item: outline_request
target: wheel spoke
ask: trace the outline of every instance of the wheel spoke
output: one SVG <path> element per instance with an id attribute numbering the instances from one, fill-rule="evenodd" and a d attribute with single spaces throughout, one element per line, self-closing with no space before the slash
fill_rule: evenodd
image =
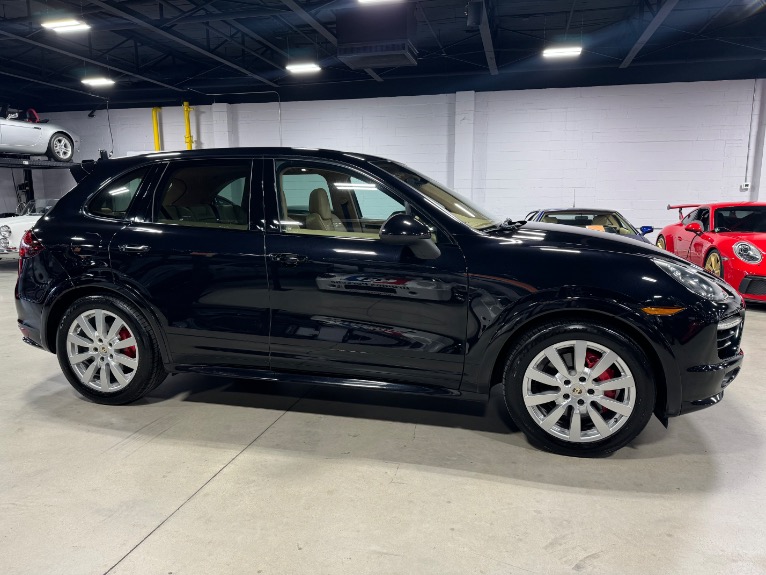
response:
<path id="1" fill-rule="evenodd" d="M 86 335 L 94 341 L 96 340 L 96 335 L 95 331 L 88 320 L 82 315 L 76 319 L 78 325 Z"/>
<path id="2" fill-rule="evenodd" d="M 592 404 L 588 404 L 587 411 L 594 425 L 603 439 L 611 434 L 611 430 L 598 411 Z"/>
<path id="3" fill-rule="evenodd" d="M 629 406 L 615 400 L 611 399 L 607 397 L 597 397 L 599 398 L 594 398 L 594 400 L 607 409 L 624 416 L 629 416 L 632 412 L 632 408 Z"/>
<path id="4" fill-rule="evenodd" d="M 67 337 L 67 342 L 74 344 L 81 347 L 86 347 L 90 348 L 94 345 L 94 341 L 89 341 L 77 335 L 69 333 Z"/>
<path id="5" fill-rule="evenodd" d="M 524 397 L 524 401 L 525 405 L 530 406 L 535 406 L 551 402 L 557 398 L 559 394 L 558 392 L 551 392 L 547 393 L 542 393 L 526 396 Z"/>
<path id="6" fill-rule="evenodd" d="M 103 391 L 109 391 L 109 383 L 110 381 L 108 364 L 102 362 L 100 370 L 100 384 Z"/>
<path id="7" fill-rule="evenodd" d="M 616 354 L 612 351 L 608 351 L 600 358 L 598 362 L 590 371 L 589 375 L 591 381 L 595 379 L 601 375 L 614 363 L 617 358 Z"/>
<path id="8" fill-rule="evenodd" d="M 123 348 L 131 347 L 136 345 L 136 341 L 134 337 L 131 337 L 124 340 L 120 340 L 113 345 L 113 350 L 125 349 Z"/>
<path id="9" fill-rule="evenodd" d="M 540 426 L 548 432 L 555 424 L 559 420 L 561 416 L 567 408 L 566 404 L 561 404 L 563 405 L 559 405 L 548 414 L 542 422 L 540 422 Z"/>
<path id="10" fill-rule="evenodd" d="M 545 355 L 551 363 L 560 374 L 564 376 L 568 375 L 569 371 L 563 360 L 558 352 L 555 348 L 552 347 L 545 350 Z"/>
<path id="11" fill-rule="evenodd" d="M 587 342 L 580 340 L 576 340 L 574 347 L 574 363 L 573 368 L 576 372 L 580 372 L 585 366 L 587 346 Z"/>
<path id="12" fill-rule="evenodd" d="M 129 382 L 119 367 L 113 364 L 109 365 L 111 372 L 120 385 L 127 385 Z"/>
<path id="13" fill-rule="evenodd" d="M 119 318 L 115 318 L 105 338 L 108 342 L 109 341 L 116 337 L 121 328 L 125 325 L 123 321 Z"/>
<path id="14" fill-rule="evenodd" d="M 78 354 L 69 357 L 70 363 L 74 365 L 81 363 L 94 356 L 94 353 L 90 351 Z"/>
<path id="15" fill-rule="evenodd" d="M 138 362 L 137 360 L 122 354 L 114 354 L 114 361 L 127 367 L 135 370 L 137 368 Z"/>
<path id="16" fill-rule="evenodd" d="M 95 320 L 96 330 L 99 337 L 104 338 L 106 332 L 104 316 L 104 310 L 95 310 Z"/>
<path id="17" fill-rule="evenodd" d="M 598 390 L 603 392 L 604 391 L 618 390 L 622 389 L 635 387 L 635 382 L 633 377 L 628 375 L 629 376 L 623 376 L 601 382 L 595 382 Z"/>
<path id="18" fill-rule="evenodd" d="M 98 366 L 98 361 L 93 361 L 83 374 L 81 379 L 84 384 L 90 383 L 96 370 Z"/>
<path id="19" fill-rule="evenodd" d="M 581 439 L 581 420 L 582 416 L 578 408 L 574 407 L 571 411 L 569 434 L 570 441 L 575 441 L 579 442 Z"/>
<path id="20" fill-rule="evenodd" d="M 529 367 L 525 373 L 525 377 L 537 382 L 542 383 L 549 386 L 561 388 L 561 384 L 558 379 L 537 369 L 533 367 Z"/>

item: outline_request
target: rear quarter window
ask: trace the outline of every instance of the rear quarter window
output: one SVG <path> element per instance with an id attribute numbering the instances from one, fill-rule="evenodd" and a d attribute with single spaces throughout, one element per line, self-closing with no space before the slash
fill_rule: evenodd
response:
<path id="1" fill-rule="evenodd" d="M 135 196 L 150 167 L 145 166 L 122 175 L 108 184 L 93 197 L 87 207 L 87 211 L 93 215 L 114 219 L 124 219 Z"/>

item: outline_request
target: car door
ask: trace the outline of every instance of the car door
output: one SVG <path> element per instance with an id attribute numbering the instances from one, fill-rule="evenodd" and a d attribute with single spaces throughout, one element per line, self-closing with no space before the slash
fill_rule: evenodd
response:
<path id="1" fill-rule="evenodd" d="M 42 127 L 30 122 L 3 119 L 0 128 L 0 143 L 5 149 L 22 151 L 32 148 L 40 144 L 42 137 Z"/>
<path id="2" fill-rule="evenodd" d="M 685 259 L 689 258 L 691 240 L 694 234 L 685 230 L 686 225 L 696 220 L 698 210 L 694 210 L 686 215 L 675 229 L 675 236 L 673 244 L 675 254 Z"/>
<path id="3" fill-rule="evenodd" d="M 140 292 L 155 310 L 164 325 L 171 354 L 175 363 L 191 369 L 194 365 L 224 365 L 268 369 L 269 307 L 263 237 L 263 198 L 261 184 L 262 159 L 223 158 L 214 160 L 186 160 L 170 161 L 146 198 L 143 210 L 113 238 L 110 247 L 111 261 L 116 280 Z"/>
<path id="4" fill-rule="evenodd" d="M 467 314 L 466 291 L 467 286 L 466 265 L 461 250 L 444 231 L 433 227 L 441 254 L 436 260 L 418 260 L 407 247 L 382 243 L 377 232 L 389 216 L 400 211 L 418 215 L 403 195 L 388 185 L 352 167 L 343 164 L 280 157 L 266 164 L 264 182 L 268 226 L 265 239 L 269 268 L 271 309 L 271 367 L 276 370 L 343 376 L 369 380 L 429 384 L 458 389 L 462 377 Z"/>
<path id="5" fill-rule="evenodd" d="M 708 207 L 700 207 L 697 212 L 695 221 L 699 223 L 703 232 L 701 235 L 691 234 L 690 237 L 689 261 L 700 266 L 704 266 L 704 259 L 711 242 L 710 231 L 711 233 L 710 210 Z"/>

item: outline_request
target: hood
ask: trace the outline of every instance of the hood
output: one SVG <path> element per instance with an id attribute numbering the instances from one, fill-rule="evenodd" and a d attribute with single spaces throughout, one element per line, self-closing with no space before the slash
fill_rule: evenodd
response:
<path id="1" fill-rule="evenodd" d="M 719 244 L 725 244 L 732 245 L 740 241 L 746 241 L 754 245 L 762 251 L 766 252 L 766 233 L 762 232 L 720 232 L 716 234 L 719 239 Z"/>
<path id="2" fill-rule="evenodd" d="M 514 238 L 514 244 L 522 243 L 531 246 L 566 249 L 589 250 L 658 257 L 689 264 L 680 258 L 647 242 L 636 241 L 632 236 L 626 237 L 582 228 L 537 222 L 528 222 L 516 231 L 498 229 L 486 233 L 491 236 Z"/>

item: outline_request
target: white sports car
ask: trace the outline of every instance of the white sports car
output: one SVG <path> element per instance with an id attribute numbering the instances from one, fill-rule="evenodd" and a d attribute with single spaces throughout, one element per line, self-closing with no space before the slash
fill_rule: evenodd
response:
<path id="1" fill-rule="evenodd" d="M 79 144 L 78 138 L 69 131 L 56 124 L 50 123 L 46 120 L 41 120 L 35 111 L 31 109 L 26 111 L 12 111 L 4 106 L 0 109 L 0 154 L 39 155 L 47 155 L 50 159 L 61 162 L 71 162 Z"/>
<path id="2" fill-rule="evenodd" d="M 3 218 L 0 218 L 0 257 L 7 257 L 18 258 L 19 244 L 25 232 L 33 227 L 39 218 L 50 210 L 58 200 L 54 199 L 41 199 L 31 201 L 27 204 L 19 216 Z"/>

